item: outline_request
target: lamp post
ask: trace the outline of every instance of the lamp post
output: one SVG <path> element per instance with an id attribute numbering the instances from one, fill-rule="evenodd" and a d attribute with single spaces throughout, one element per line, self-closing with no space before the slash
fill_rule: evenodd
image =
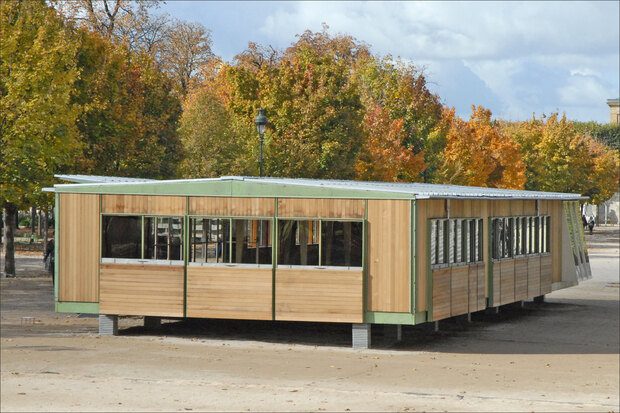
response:
<path id="1" fill-rule="evenodd" d="M 255 123 L 259 136 L 260 149 L 259 156 L 259 176 L 262 177 L 263 175 L 263 154 L 264 134 L 268 120 L 265 114 L 265 108 L 260 108 L 257 115 L 255 119 Z"/>

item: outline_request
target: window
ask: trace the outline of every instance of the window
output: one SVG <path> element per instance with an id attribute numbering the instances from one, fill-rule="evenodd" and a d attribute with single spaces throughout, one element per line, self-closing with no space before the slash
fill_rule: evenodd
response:
<path id="1" fill-rule="evenodd" d="M 247 219 L 232 219 L 231 256 L 233 263 L 256 264 L 272 264 L 271 232 L 271 220 Z"/>
<path id="2" fill-rule="evenodd" d="M 334 221 L 321 221 L 321 248 L 320 265 L 329 266 L 362 267 L 363 226 L 362 222 Z"/>
<path id="3" fill-rule="evenodd" d="M 492 219 L 492 259 L 508 258 L 516 256 L 545 253 L 549 251 L 548 240 L 549 226 L 548 224 L 550 217 L 546 216 L 541 216 L 537 217 L 518 217 L 496 218 Z"/>
<path id="4" fill-rule="evenodd" d="M 278 265 L 362 267 L 363 235 L 363 223 L 350 221 L 312 220 L 278 220 Z"/>
<path id="5" fill-rule="evenodd" d="M 144 217 L 144 259 L 171 260 L 182 260 L 182 218 L 178 217 Z"/>
<path id="6" fill-rule="evenodd" d="M 226 263 L 230 262 L 230 219 L 191 218 L 190 223 L 190 255 L 189 262 L 212 263 Z"/>
<path id="7" fill-rule="evenodd" d="M 190 221 L 190 262 L 216 264 L 223 263 L 267 265 L 272 264 L 272 248 L 271 235 L 272 221 L 268 219 L 243 219 L 194 217 Z"/>
<path id="8" fill-rule="evenodd" d="M 141 259 L 141 216 L 103 216 L 102 223 L 102 258 Z"/>
<path id="9" fill-rule="evenodd" d="M 431 265 L 458 264 L 477 262 L 481 261 L 483 256 L 482 251 L 482 219 L 435 219 L 430 221 L 430 232 L 431 238 L 430 245 Z"/>

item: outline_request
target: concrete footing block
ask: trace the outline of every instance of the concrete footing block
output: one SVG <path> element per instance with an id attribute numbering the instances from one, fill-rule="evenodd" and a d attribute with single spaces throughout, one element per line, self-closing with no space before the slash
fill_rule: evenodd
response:
<path id="1" fill-rule="evenodd" d="M 114 315 L 99 315 L 99 335 L 118 335 L 118 316 Z"/>
<path id="2" fill-rule="evenodd" d="M 160 328 L 161 326 L 161 318 L 159 317 L 145 316 L 144 319 L 144 328 L 147 330 L 156 330 Z"/>
<path id="3" fill-rule="evenodd" d="M 352 324 L 352 348 L 357 349 L 366 349 L 370 348 L 371 344 L 371 324 L 367 323 L 363 323 L 361 324 Z"/>
<path id="4" fill-rule="evenodd" d="M 545 300 L 545 295 L 542 295 L 534 297 L 533 301 L 536 303 L 543 303 Z"/>

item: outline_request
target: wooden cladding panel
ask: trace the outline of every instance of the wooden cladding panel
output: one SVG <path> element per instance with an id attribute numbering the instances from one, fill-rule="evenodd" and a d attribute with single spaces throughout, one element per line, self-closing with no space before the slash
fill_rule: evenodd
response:
<path id="1" fill-rule="evenodd" d="M 189 197 L 189 214 L 194 215 L 225 216 L 249 216 L 270 217 L 275 215 L 275 202 L 273 198 L 250 198 L 228 197 Z"/>
<path id="2" fill-rule="evenodd" d="M 451 317 L 451 288 L 450 284 L 451 268 L 443 268 L 441 269 L 432 270 L 433 283 L 432 294 L 433 301 L 432 305 L 433 313 L 433 320 L 438 320 Z"/>
<path id="3" fill-rule="evenodd" d="M 501 267 L 500 262 L 493 262 L 492 271 L 493 299 L 493 306 L 501 305 Z"/>
<path id="4" fill-rule="evenodd" d="M 227 267 L 217 266 L 187 266 L 187 317 L 194 317 L 236 319 L 272 320 L 272 268 Z"/>
<path id="5" fill-rule="evenodd" d="M 78 302 L 98 302 L 99 284 L 98 278 L 100 225 L 99 220 L 99 195 L 71 194 L 60 194 L 59 241 L 59 301 Z"/>
<path id="6" fill-rule="evenodd" d="M 552 258 L 550 255 L 540 256 L 540 287 L 541 295 L 549 293 L 552 291 Z"/>
<path id="7" fill-rule="evenodd" d="M 479 311 L 485 309 L 487 304 L 486 299 L 486 279 L 487 281 L 486 272 L 486 268 L 484 263 L 477 264 L 478 274 L 478 282 L 477 305 Z"/>
<path id="8" fill-rule="evenodd" d="M 281 217 L 340 218 L 363 219 L 365 216 L 365 201 L 356 199 L 306 199 L 282 198 L 278 200 L 278 216 Z M 391 201 L 382 201 L 386 203 Z"/>
<path id="9" fill-rule="evenodd" d="M 410 201 L 394 200 L 368 200 L 368 238 L 369 242 L 368 253 L 368 310 L 372 311 L 393 312 L 410 312 L 410 280 L 411 276 L 410 263 L 410 251 L 411 247 L 410 232 Z"/>
<path id="10" fill-rule="evenodd" d="M 527 258 L 519 258 L 514 261 L 515 271 L 515 301 L 524 300 L 528 298 L 528 262 Z"/>
<path id="11" fill-rule="evenodd" d="M 468 268 L 468 290 L 468 312 L 474 312 L 478 311 L 478 296 L 479 291 L 478 286 L 478 265 L 469 265 Z"/>
<path id="12" fill-rule="evenodd" d="M 171 317 L 183 317 L 184 267 L 165 265 L 165 266 L 130 264 L 101 264 L 100 269 L 100 300 L 99 309 L 101 314 L 154 316 Z"/>
<path id="13" fill-rule="evenodd" d="M 537 256 L 527 257 L 528 263 L 528 298 L 535 297 L 540 295 L 540 257 Z"/>
<path id="14" fill-rule="evenodd" d="M 177 216 L 184 215 L 186 210 L 186 198 L 179 196 L 124 195 L 102 195 L 102 213 L 107 214 L 148 214 Z"/>
<path id="15" fill-rule="evenodd" d="M 427 219 L 441 217 L 445 215 L 445 200 L 418 200 L 416 203 L 417 220 L 416 225 L 417 243 L 416 250 L 416 261 L 419 275 L 417 280 L 416 291 L 416 311 L 427 311 L 427 290 L 428 286 L 427 279 L 429 272 L 430 263 L 428 262 L 427 251 L 429 247 L 427 240 L 428 229 L 429 223 Z"/>
<path id="16" fill-rule="evenodd" d="M 514 260 L 507 260 L 505 261 L 501 261 L 500 266 L 501 270 L 500 271 L 501 275 L 500 286 L 500 301 L 501 305 L 511 303 L 515 301 L 515 271 Z"/>
<path id="17" fill-rule="evenodd" d="M 302 269 L 296 269 L 278 268 L 276 272 L 276 287 L 275 320 L 361 323 L 363 319 L 363 271 Z"/>
<path id="18" fill-rule="evenodd" d="M 469 270 L 467 266 L 453 267 L 451 273 L 451 295 L 450 299 L 451 303 L 451 316 L 455 316 L 468 313 L 468 291 L 469 293 L 468 278 Z"/>

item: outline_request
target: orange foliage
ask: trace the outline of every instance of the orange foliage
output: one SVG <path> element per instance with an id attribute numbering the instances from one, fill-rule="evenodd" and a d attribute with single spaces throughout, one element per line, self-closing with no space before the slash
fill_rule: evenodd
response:
<path id="1" fill-rule="evenodd" d="M 356 164 L 356 173 L 358 178 L 364 180 L 393 181 L 408 181 L 415 180 L 425 168 L 423 152 L 415 153 L 410 149 L 403 146 L 403 142 L 405 138 L 404 119 L 398 119 L 392 120 L 387 111 L 377 104 L 376 106 L 367 112 L 364 118 L 364 126 L 367 133 L 367 138 L 359 158 Z"/>
<path id="2" fill-rule="evenodd" d="M 491 111 L 480 106 L 474 106 L 469 121 L 464 121 L 456 116 L 454 109 L 446 109 L 443 115 L 448 127 L 447 138 L 440 171 L 440 179 L 442 183 L 489 187 L 508 188 L 518 189 L 523 188 L 526 180 L 525 173 L 525 166 L 520 155 L 519 146 L 507 136 L 503 135 L 499 127 L 491 121 Z"/>

